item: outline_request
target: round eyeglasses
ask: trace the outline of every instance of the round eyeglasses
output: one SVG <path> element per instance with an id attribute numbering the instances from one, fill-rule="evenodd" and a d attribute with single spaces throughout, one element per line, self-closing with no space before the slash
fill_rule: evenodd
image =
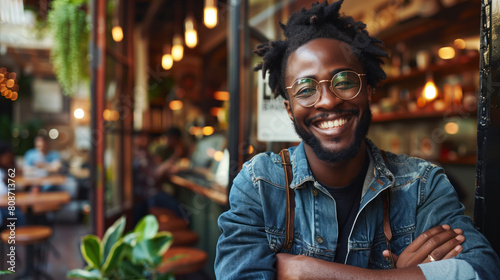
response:
<path id="1" fill-rule="evenodd" d="M 287 89 L 291 89 L 292 96 L 302 107 L 313 107 L 319 100 L 321 95 L 320 92 L 320 84 L 326 82 L 330 82 L 330 90 L 339 98 L 343 100 L 350 100 L 356 98 L 362 87 L 362 76 L 366 76 L 366 74 L 359 74 L 353 71 L 347 70 L 346 71 L 342 71 L 334 75 L 331 80 L 323 80 L 317 81 L 311 78 L 300 78 L 294 81 L 293 85 L 285 88 Z"/>

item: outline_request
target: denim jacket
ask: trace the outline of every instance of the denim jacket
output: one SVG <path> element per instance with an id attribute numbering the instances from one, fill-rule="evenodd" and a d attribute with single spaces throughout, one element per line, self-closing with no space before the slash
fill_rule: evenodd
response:
<path id="1" fill-rule="evenodd" d="M 384 189 L 390 188 L 390 221 L 393 237 L 391 244 L 392 252 L 398 255 L 420 234 L 437 225 L 448 224 L 453 228 L 461 228 L 466 240 L 462 245 L 464 250 L 455 258 L 418 265 L 427 279 L 500 279 L 500 260 L 484 236 L 474 229 L 471 219 L 463 214 L 464 209 L 442 168 L 420 159 L 388 153 L 385 163 L 380 151 L 370 140 L 366 139 L 370 163 L 364 183 L 360 206 L 349 237 L 348 251 L 345 263 L 354 266 L 373 269 L 389 269 L 391 264 L 382 256 L 382 251 L 387 249 L 383 229 L 383 206 L 380 194 Z M 217 279 L 275 279 L 275 254 L 283 251 L 285 232 L 286 184 L 280 156 L 270 152 L 259 154 L 244 164 L 243 168 L 234 181 L 229 197 L 230 209 L 219 217 L 218 223 L 222 233 L 218 241 L 215 268 Z M 295 190 L 295 218 L 293 246 L 290 253 L 304 255 L 333 262 L 336 251 L 338 231 L 335 201 L 326 189 L 315 180 L 307 162 L 303 143 L 296 147 L 289 148 L 292 165 L 293 177 L 290 187 Z"/>

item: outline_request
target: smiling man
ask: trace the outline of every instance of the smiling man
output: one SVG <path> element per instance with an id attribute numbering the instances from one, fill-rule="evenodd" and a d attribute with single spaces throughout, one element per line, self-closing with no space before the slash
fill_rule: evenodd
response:
<path id="1" fill-rule="evenodd" d="M 258 46 L 256 53 L 263 57 L 263 63 L 256 68 L 270 73 L 270 86 L 276 94 L 285 97 L 285 107 L 297 133 L 303 140 L 299 146 L 288 148 L 293 179 L 288 185 L 280 156 L 270 152 L 257 155 L 245 165 L 234 181 L 229 198 L 231 208 L 219 217 L 219 226 L 222 232 L 218 243 L 215 270 L 218 279 L 431 279 L 498 279 L 500 262 L 486 239 L 474 229 L 471 220 L 462 213 L 464 209 L 442 169 L 424 160 L 382 152 L 366 137 L 371 119 L 370 104 L 374 88 L 386 76 L 380 67 L 381 58 L 387 56 L 378 40 L 369 36 L 364 24 L 349 17 L 339 15 L 341 1 L 329 5 L 325 2 L 291 15 L 284 29 L 286 40 L 269 42 Z M 291 247 L 287 246 L 286 198 L 287 188 L 294 192 L 293 242 Z"/>

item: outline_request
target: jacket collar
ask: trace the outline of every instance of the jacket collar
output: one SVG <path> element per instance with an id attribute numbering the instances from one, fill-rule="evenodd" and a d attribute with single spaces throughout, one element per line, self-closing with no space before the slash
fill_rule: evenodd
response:
<path id="1" fill-rule="evenodd" d="M 365 179 L 363 189 L 363 196 L 370 190 L 373 192 L 378 193 L 384 189 L 394 184 L 394 176 L 390 170 L 387 167 L 381 152 L 372 141 L 365 137 L 365 141 L 370 161 L 368 170 Z M 305 154 L 304 143 L 302 142 L 296 147 L 289 148 L 293 170 L 293 179 L 290 185 L 291 189 L 296 189 L 305 188 L 308 181 L 315 182 L 315 179 L 312 173 Z"/>

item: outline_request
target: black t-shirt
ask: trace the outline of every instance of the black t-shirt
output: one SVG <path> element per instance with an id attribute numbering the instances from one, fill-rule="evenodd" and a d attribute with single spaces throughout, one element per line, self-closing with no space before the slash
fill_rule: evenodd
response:
<path id="1" fill-rule="evenodd" d="M 348 244 L 348 238 L 354 222 L 357 213 L 359 209 L 363 185 L 369 162 L 368 156 L 361 171 L 351 183 L 346 186 L 340 187 L 330 187 L 324 186 L 329 192 L 335 200 L 336 204 L 338 225 L 338 237 L 336 255 L 334 261 L 338 263 L 344 263 L 347 254 Z"/>

